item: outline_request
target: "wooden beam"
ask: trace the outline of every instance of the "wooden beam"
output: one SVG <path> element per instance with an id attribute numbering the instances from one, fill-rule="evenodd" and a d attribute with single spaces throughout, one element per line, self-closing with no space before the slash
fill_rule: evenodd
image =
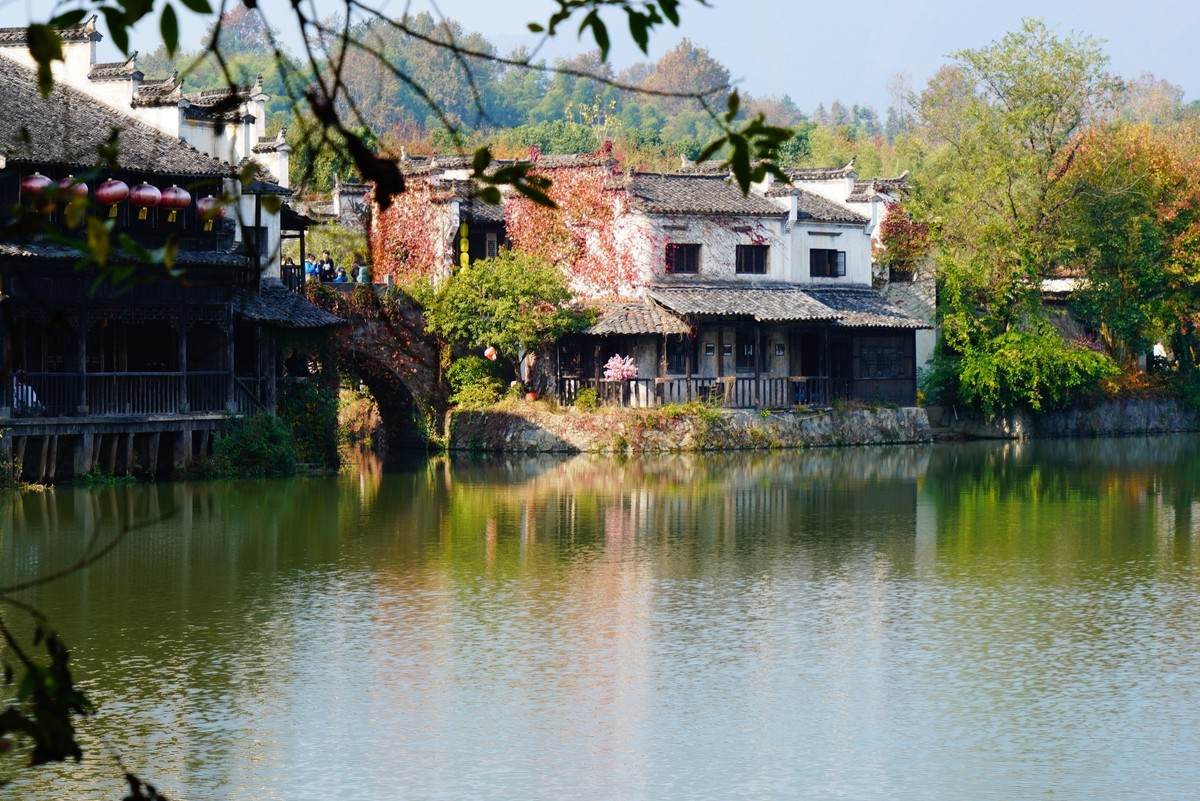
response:
<path id="1" fill-rule="evenodd" d="M 49 437 L 50 443 L 49 456 L 49 460 L 47 468 L 46 480 L 52 482 L 55 480 L 58 455 L 58 447 L 59 435 L 55 434 Z"/>

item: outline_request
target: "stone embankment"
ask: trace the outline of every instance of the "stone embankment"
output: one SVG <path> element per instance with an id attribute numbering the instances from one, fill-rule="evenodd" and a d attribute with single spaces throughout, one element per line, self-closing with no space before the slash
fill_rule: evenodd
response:
<path id="1" fill-rule="evenodd" d="M 585 412 L 574 410 L 552 410 L 538 404 L 512 404 L 484 411 L 452 410 L 446 425 L 451 449 L 509 452 L 577 452 L 610 453 L 785 448 L 931 442 L 932 432 L 924 409 L 914 408 L 844 411 L 772 412 L 708 409 L 620 409 Z"/>
<path id="2" fill-rule="evenodd" d="M 1034 415 L 1014 413 L 986 421 L 977 416 L 946 407 L 931 407 L 926 411 L 935 435 L 951 435 L 966 438 L 999 438 L 1012 439 L 1078 437 L 1110 437 L 1200 431 L 1200 413 L 1187 409 L 1174 400 L 1162 399 L 1132 399 L 1106 403 L 1092 408 L 1082 408 Z"/>

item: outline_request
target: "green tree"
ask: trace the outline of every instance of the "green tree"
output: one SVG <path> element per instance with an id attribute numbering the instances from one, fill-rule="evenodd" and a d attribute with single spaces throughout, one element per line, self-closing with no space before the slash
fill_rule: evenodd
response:
<path id="1" fill-rule="evenodd" d="M 930 153 L 909 210 L 928 227 L 937 258 L 942 335 L 951 353 L 963 357 L 963 366 L 996 353 L 995 344 L 1000 336 L 1034 336 L 1038 354 L 1047 356 L 1027 364 L 1034 375 L 1017 383 L 1012 371 L 963 369 L 959 394 L 987 408 L 995 404 L 1044 408 L 1067 399 L 1028 390 L 1054 380 L 1053 374 L 1037 372 L 1074 356 L 1073 346 L 1045 326 L 1046 317 L 1041 306 L 1041 282 L 1060 268 L 1071 245 L 1065 222 L 1079 195 L 1068 176 L 1080 148 L 1080 130 L 1107 112 L 1119 83 L 1106 72 L 1107 60 L 1096 40 L 1084 36 L 1057 37 L 1039 20 L 1025 20 L 1021 28 L 982 48 L 955 53 L 956 64 L 937 73 L 919 100 L 920 132 Z M 994 391 L 984 385 L 1000 382 Z"/>
<path id="2" fill-rule="evenodd" d="M 514 361 L 522 355 L 567 333 L 578 330 L 590 323 L 589 315 L 569 306 L 572 294 L 565 277 L 558 268 L 540 259 L 508 249 L 502 249 L 497 257 L 476 262 L 459 270 L 438 288 L 426 309 L 427 329 L 452 345 L 480 349 L 494 346 L 499 353 Z"/>

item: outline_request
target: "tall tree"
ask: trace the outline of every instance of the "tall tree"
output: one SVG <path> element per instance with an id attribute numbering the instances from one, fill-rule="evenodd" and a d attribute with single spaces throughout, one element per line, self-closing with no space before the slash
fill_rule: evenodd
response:
<path id="1" fill-rule="evenodd" d="M 1040 21 L 1026 19 L 1021 28 L 982 48 L 955 53 L 956 64 L 937 73 L 919 100 L 922 135 L 931 152 L 912 209 L 920 220 L 929 224 L 939 268 L 942 335 L 951 352 L 961 358 L 961 393 L 987 407 L 1025 404 L 1039 409 L 1044 404 L 1047 366 L 1077 358 L 1081 370 L 1097 375 L 1108 370 L 1052 332 L 1041 308 L 1041 282 L 1059 267 L 1070 244 L 1063 224 L 1078 193 L 1068 177 L 1082 141 L 1078 135 L 1088 121 L 1100 119 L 1109 110 L 1119 83 L 1106 71 L 1107 59 L 1096 40 L 1082 36 L 1057 37 Z M 1014 356 L 1039 357 L 1020 370 L 1011 369 Z"/>

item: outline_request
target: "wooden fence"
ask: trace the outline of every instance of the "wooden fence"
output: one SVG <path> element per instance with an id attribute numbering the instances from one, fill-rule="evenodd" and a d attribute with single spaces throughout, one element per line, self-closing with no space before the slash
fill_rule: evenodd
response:
<path id="1" fill-rule="evenodd" d="M 785 409 L 803 405 L 827 405 L 831 399 L 829 379 L 810 377 L 765 377 L 758 379 L 751 377 L 728 376 L 719 378 L 638 378 L 625 381 L 610 381 L 601 379 L 560 377 L 558 390 L 559 402 L 564 405 L 573 404 L 581 388 L 595 388 L 599 400 L 605 404 L 641 408 L 647 408 L 696 400 L 731 408 Z"/>

